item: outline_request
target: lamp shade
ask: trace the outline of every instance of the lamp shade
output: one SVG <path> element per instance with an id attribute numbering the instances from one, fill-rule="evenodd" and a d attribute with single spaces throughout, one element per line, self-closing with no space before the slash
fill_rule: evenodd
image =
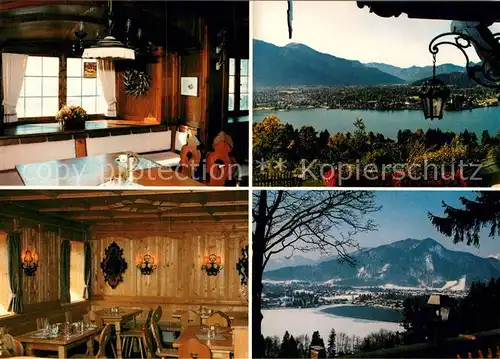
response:
<path id="1" fill-rule="evenodd" d="M 432 78 L 432 79 L 424 83 L 420 96 L 422 103 L 423 112 L 426 119 L 441 119 L 443 116 L 444 108 L 446 101 L 450 95 L 450 91 L 443 82 L 436 78 Z"/>
<path id="2" fill-rule="evenodd" d="M 89 48 L 85 49 L 83 53 L 82 58 L 93 59 L 102 59 L 106 58 L 111 59 L 118 59 L 135 60 L 135 51 L 114 38 L 113 36 L 108 36 L 101 40 L 95 45 Z"/>

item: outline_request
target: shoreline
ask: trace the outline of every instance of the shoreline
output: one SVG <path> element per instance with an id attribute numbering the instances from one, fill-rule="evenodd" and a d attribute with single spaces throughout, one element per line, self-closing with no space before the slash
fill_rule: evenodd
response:
<path id="1" fill-rule="evenodd" d="M 380 109 L 357 107 L 334 107 L 336 108 L 321 106 L 293 106 L 286 108 L 280 108 L 269 106 L 262 106 L 260 107 L 254 107 L 252 111 L 259 111 L 261 112 L 268 111 L 285 112 L 295 110 L 312 110 L 316 109 L 335 110 L 351 110 L 356 111 L 363 110 L 368 111 L 385 112 L 408 111 L 422 111 L 422 108 L 396 108 Z M 499 106 L 476 106 L 476 107 L 460 109 L 448 110 L 444 110 L 447 112 L 456 112 L 471 111 L 477 109 L 495 107 Z"/>

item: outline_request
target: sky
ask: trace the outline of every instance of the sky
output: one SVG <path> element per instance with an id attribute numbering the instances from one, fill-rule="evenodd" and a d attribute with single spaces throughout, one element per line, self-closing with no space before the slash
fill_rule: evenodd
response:
<path id="1" fill-rule="evenodd" d="M 492 238 L 488 237 L 489 229 L 481 231 L 480 248 L 463 244 L 453 244 L 452 239 L 441 235 L 431 223 L 427 216 L 428 212 L 439 216 L 443 215 L 442 200 L 453 207 L 462 207 L 458 199 L 462 196 L 473 199 L 477 195 L 470 191 L 394 191 L 390 191 L 375 191 L 376 203 L 382 206 L 381 210 L 370 215 L 378 227 L 378 231 L 358 235 L 356 238 L 362 248 L 375 247 L 410 238 L 418 239 L 431 238 L 450 250 L 469 252 L 482 257 L 500 254 L 500 237 Z M 296 252 L 296 254 L 311 258 L 320 258 L 320 253 L 302 253 Z"/>
<path id="2" fill-rule="evenodd" d="M 302 43 L 318 51 L 339 57 L 362 62 L 379 62 L 401 67 L 432 65 L 432 56 L 428 51 L 429 42 L 437 35 L 450 31 L 451 21 L 438 20 L 410 19 L 404 13 L 397 18 L 383 18 L 369 12 L 369 8 L 358 9 L 356 1 L 293 1 L 293 36 L 291 41 L 288 37 L 287 16 L 287 1 L 251 1 L 253 21 L 253 38 L 265 41 L 280 46 L 293 42 Z M 461 66 L 465 66 L 465 59 L 459 50 L 450 46 L 441 46 L 437 59 L 436 64 L 453 63 Z M 469 50 L 470 60 L 476 62 L 480 60 L 473 50 Z M 490 29 L 494 32 L 500 32 L 500 24 L 494 24 Z"/>

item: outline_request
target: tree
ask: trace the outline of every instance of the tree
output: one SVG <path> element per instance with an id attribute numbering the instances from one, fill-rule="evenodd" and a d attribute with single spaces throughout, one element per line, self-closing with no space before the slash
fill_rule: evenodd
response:
<path id="1" fill-rule="evenodd" d="M 329 335 L 328 341 L 327 356 L 328 358 L 332 358 L 335 357 L 336 353 L 336 333 L 334 328 L 332 328 Z"/>
<path id="2" fill-rule="evenodd" d="M 339 259 L 353 265 L 355 260 L 349 255 L 349 249 L 358 248 L 358 244 L 355 239 L 358 234 L 376 230 L 376 224 L 366 215 L 378 211 L 381 207 L 375 204 L 373 192 L 365 191 L 260 191 L 254 192 L 253 203 L 253 288 L 252 292 L 253 314 L 253 321 L 252 328 L 253 338 L 261 338 L 261 327 L 262 315 L 261 311 L 263 286 L 262 278 L 265 267 L 271 256 L 286 250 L 292 254 L 296 251 L 320 251 L 326 254 L 336 253 Z M 262 357 L 261 349 L 263 343 L 256 343 L 255 357 Z"/>
<path id="3" fill-rule="evenodd" d="M 429 212 L 428 216 L 432 224 L 437 228 L 439 232 L 448 237 L 453 237 L 453 243 L 456 244 L 464 241 L 469 245 L 479 246 L 480 237 L 479 232 L 484 228 L 489 227 L 489 236 L 494 237 L 500 234 L 500 192 L 492 191 L 483 191 L 477 193 L 475 199 L 471 199 L 464 197 L 459 197 L 463 208 L 455 208 L 447 204 L 443 200 L 442 205 L 444 209 L 444 217 L 434 215 Z"/>

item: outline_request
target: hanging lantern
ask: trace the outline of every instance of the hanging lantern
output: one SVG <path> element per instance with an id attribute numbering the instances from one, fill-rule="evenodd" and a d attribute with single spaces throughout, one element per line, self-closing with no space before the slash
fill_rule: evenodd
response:
<path id="1" fill-rule="evenodd" d="M 440 80 L 436 78 L 436 70 L 435 63 L 436 61 L 435 54 L 433 54 L 433 78 L 427 81 L 423 84 L 420 96 L 425 119 L 442 119 L 444 110 L 445 104 L 450 95 L 450 91 L 446 85 Z"/>
<path id="2" fill-rule="evenodd" d="M 421 98 L 424 115 L 426 119 L 442 119 L 443 115 L 444 109 L 445 104 L 450 95 L 450 91 L 444 83 L 437 78 L 433 78 L 425 83 L 422 88 Z"/>

